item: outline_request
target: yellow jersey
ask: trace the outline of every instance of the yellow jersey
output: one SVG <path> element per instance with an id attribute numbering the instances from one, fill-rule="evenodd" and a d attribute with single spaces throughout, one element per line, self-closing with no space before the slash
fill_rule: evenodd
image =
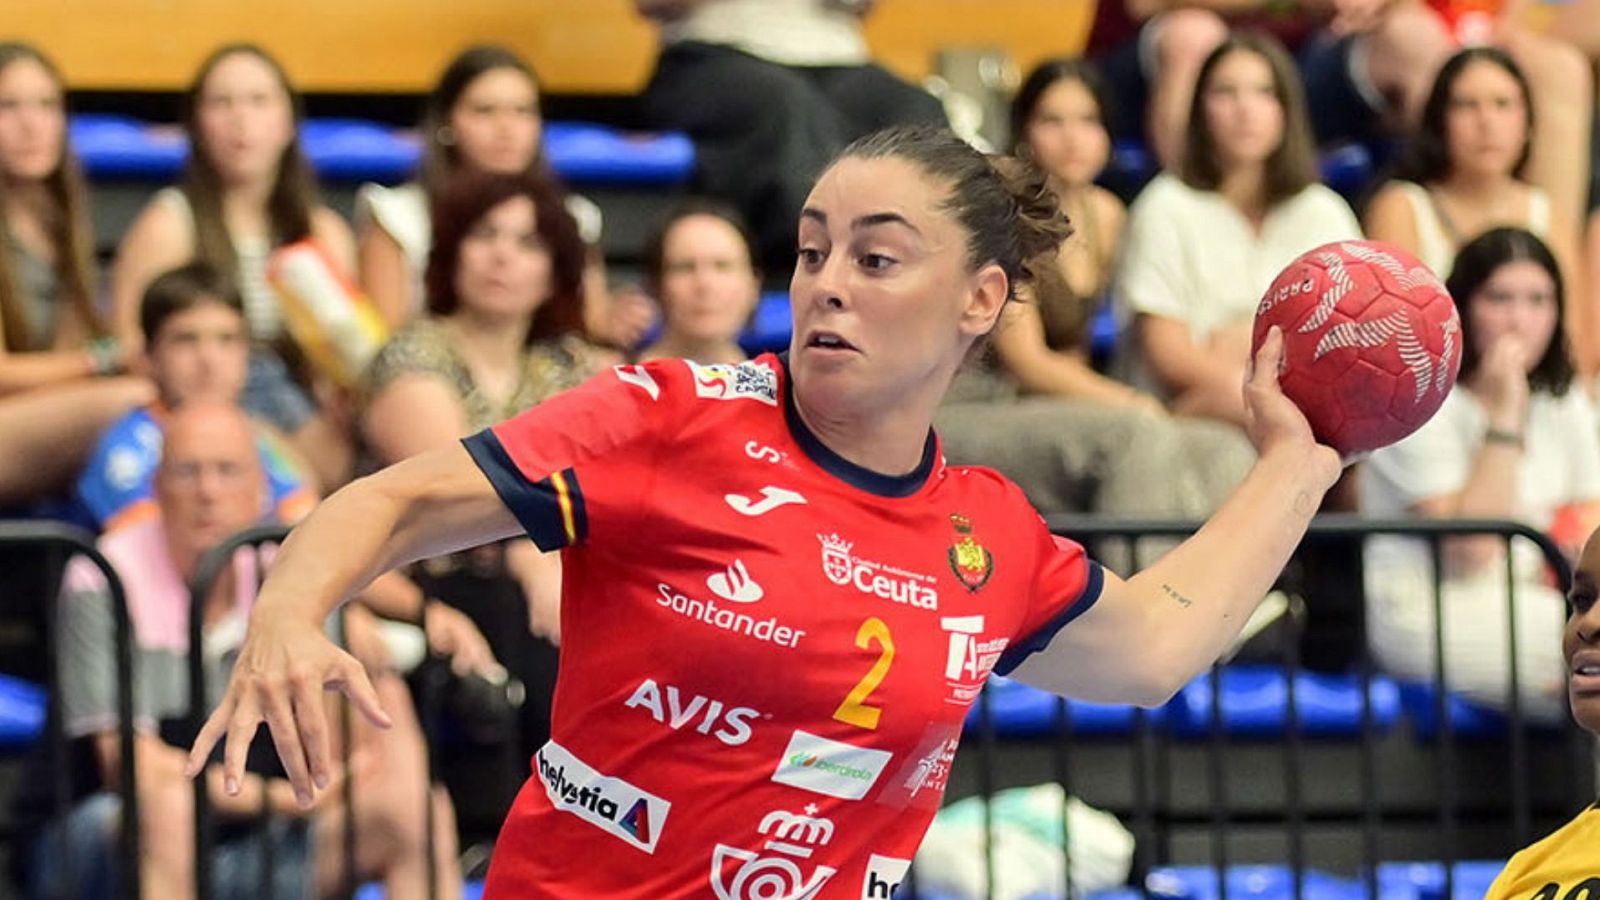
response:
<path id="1" fill-rule="evenodd" d="M 1568 900 L 1572 898 L 1600 898 L 1600 803 L 1590 806 L 1569 823 L 1547 837 L 1517 853 L 1493 883 L 1484 900 Z"/>

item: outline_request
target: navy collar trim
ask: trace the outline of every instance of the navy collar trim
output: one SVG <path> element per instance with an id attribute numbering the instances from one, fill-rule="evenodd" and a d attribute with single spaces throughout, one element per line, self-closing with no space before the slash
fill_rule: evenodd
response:
<path id="1" fill-rule="evenodd" d="M 847 460 L 828 447 L 805 425 L 794 404 L 787 352 L 777 355 L 784 372 L 783 384 L 784 412 L 790 433 L 803 452 L 817 465 L 835 477 L 865 492 L 887 498 L 905 498 L 917 493 L 927 482 L 937 461 L 938 445 L 934 431 L 930 428 L 926 439 L 921 461 L 915 470 L 903 475 L 886 475 L 869 469 Z"/>

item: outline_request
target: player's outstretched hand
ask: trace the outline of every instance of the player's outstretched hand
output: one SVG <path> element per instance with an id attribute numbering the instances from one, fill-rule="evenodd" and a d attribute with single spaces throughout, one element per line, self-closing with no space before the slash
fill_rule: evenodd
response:
<path id="1" fill-rule="evenodd" d="M 350 697 L 357 709 L 377 726 L 387 728 L 391 724 L 361 663 L 334 645 L 319 628 L 287 616 L 254 616 L 224 697 L 198 735 L 188 759 L 187 773 L 191 778 L 203 771 L 218 739 L 225 739 L 224 782 L 226 792 L 236 795 L 243 780 L 247 750 L 262 721 L 266 721 L 299 805 L 310 808 L 317 792 L 331 786 L 336 767 L 331 757 L 323 691 L 337 687 Z"/>
<path id="2" fill-rule="evenodd" d="M 1318 443 L 1304 414 L 1282 391 L 1279 385 L 1279 373 L 1284 359 L 1284 341 L 1282 332 L 1277 326 L 1273 326 L 1253 359 L 1244 384 L 1244 397 L 1247 421 L 1247 432 L 1260 457 L 1276 452 L 1291 451 L 1301 453 L 1310 464 L 1328 467 L 1330 485 L 1336 479 L 1344 463 L 1333 448 Z"/>

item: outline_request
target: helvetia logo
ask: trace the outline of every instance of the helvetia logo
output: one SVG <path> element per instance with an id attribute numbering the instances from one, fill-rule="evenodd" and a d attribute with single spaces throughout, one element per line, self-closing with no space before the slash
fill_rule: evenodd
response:
<path id="1" fill-rule="evenodd" d="M 574 815 L 637 848 L 653 854 L 671 806 L 670 802 L 640 789 L 624 780 L 602 775 L 557 743 L 550 740 L 536 755 L 536 769 L 553 807 Z"/>

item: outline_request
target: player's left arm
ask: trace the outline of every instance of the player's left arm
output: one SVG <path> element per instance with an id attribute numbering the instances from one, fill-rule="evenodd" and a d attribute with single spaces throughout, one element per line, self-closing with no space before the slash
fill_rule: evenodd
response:
<path id="1" fill-rule="evenodd" d="M 1334 449 L 1315 443 L 1305 417 L 1278 388 L 1277 375 L 1283 336 L 1275 330 L 1258 353 L 1245 389 L 1251 436 L 1260 457 L 1244 481 L 1198 532 L 1155 563 L 1127 580 L 1106 572 L 1098 601 L 1013 672 L 1015 678 L 1041 688 L 1091 701 L 1157 706 L 1215 661 L 1233 641 L 1301 539 L 1324 494 L 1337 479 L 1343 466 Z"/>

